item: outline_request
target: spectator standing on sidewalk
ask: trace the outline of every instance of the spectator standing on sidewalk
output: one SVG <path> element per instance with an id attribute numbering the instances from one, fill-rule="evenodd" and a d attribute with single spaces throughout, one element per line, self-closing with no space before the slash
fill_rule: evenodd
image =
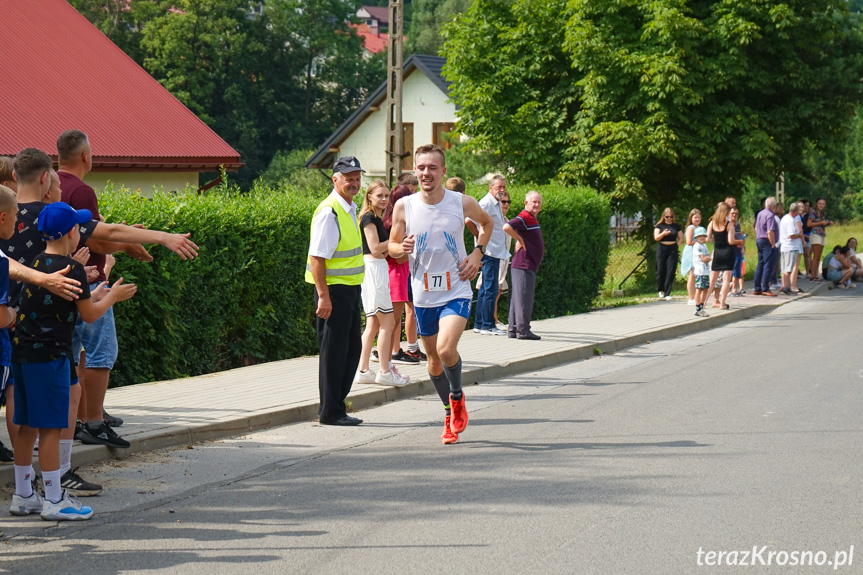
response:
<path id="1" fill-rule="evenodd" d="M 700 226 L 694 230 L 693 234 L 696 242 L 693 247 L 692 259 L 693 263 L 692 273 L 696 290 L 695 296 L 696 316 L 703 317 L 708 317 L 708 315 L 704 310 L 704 305 L 708 296 L 708 292 L 710 285 L 710 255 L 708 247 L 706 246 L 707 232 L 704 227 Z"/>
<path id="2" fill-rule="evenodd" d="M 375 383 L 384 385 L 403 386 L 408 383 L 408 379 L 401 376 L 394 368 L 392 362 L 385 360 L 393 347 L 394 327 L 393 306 L 389 283 L 389 273 L 386 258 L 388 251 L 388 232 L 384 227 L 381 216 L 385 211 L 390 193 L 385 182 L 375 179 L 367 188 L 360 217 L 360 225 L 365 272 L 361 289 L 362 303 L 366 319 L 366 327 L 362 335 L 362 351 L 359 368 L 353 383 L 368 384 Z M 369 368 L 371 350 L 376 334 L 378 339 L 378 351 L 381 359 L 378 374 L 373 373 Z"/>
<path id="3" fill-rule="evenodd" d="M 498 280 L 501 262 L 509 256 L 505 242 L 505 234 L 503 230 L 504 220 L 498 197 L 506 192 L 506 179 L 500 175 L 495 175 L 489 183 L 489 191 L 479 202 L 480 207 L 490 216 L 492 224 L 492 235 L 482 259 L 482 269 L 483 283 L 477 294 L 474 331 L 484 335 L 506 335 L 504 331 L 497 328 L 494 321 L 494 308 L 499 289 Z"/>
<path id="4" fill-rule="evenodd" d="M 779 232 L 781 219 L 785 214 L 785 203 L 777 202 L 774 213 L 774 217 L 776 233 L 776 243 L 771 253 L 771 268 L 769 274 L 770 280 L 769 285 L 772 291 L 781 289 L 781 280 L 780 265 L 781 261 L 780 242 Z"/>
<path id="5" fill-rule="evenodd" d="M 693 271 L 694 263 L 693 252 L 696 241 L 694 234 L 695 229 L 701 226 L 702 218 L 701 212 L 697 209 L 691 210 L 687 219 L 684 235 L 684 239 L 685 245 L 682 253 L 681 262 L 681 274 L 687 281 L 687 305 L 696 305 L 695 290 L 695 275 Z"/>
<path id="6" fill-rule="evenodd" d="M 717 279 L 721 279 L 721 286 L 718 301 L 715 301 L 713 306 L 725 310 L 730 309 L 726 302 L 731 285 L 731 280 L 735 257 L 733 245 L 735 229 L 728 219 L 729 207 L 725 202 L 719 202 L 707 230 L 707 242 L 713 237 L 714 249 L 710 277 L 710 287 L 716 286 Z"/>
<path id="7" fill-rule="evenodd" d="M 674 220 L 674 214 L 672 208 L 668 207 L 663 211 L 662 219 L 655 225 L 653 236 L 657 243 L 656 260 L 656 269 L 659 299 L 671 300 L 671 292 L 677 267 L 679 252 L 679 246 L 683 241 L 682 229 Z"/>
<path id="8" fill-rule="evenodd" d="M 537 272 L 544 255 L 544 245 L 541 230 L 537 217 L 542 207 L 542 197 L 537 191 L 530 191 L 526 196 L 522 212 L 504 226 L 506 232 L 517 241 L 512 263 L 512 287 L 510 299 L 508 337 L 527 340 L 540 340 L 541 336 L 533 334 L 531 330 L 531 322 L 535 292 Z"/>
<path id="9" fill-rule="evenodd" d="M 732 207 L 729 212 L 729 223 L 734 227 L 734 240 L 733 245 L 735 253 L 735 259 L 732 274 L 732 283 L 730 295 L 735 296 L 741 296 L 746 292 L 743 288 L 744 280 L 745 248 L 745 240 L 747 235 L 742 233 L 739 218 L 739 211 L 736 207 Z"/>
<path id="10" fill-rule="evenodd" d="M 754 295 L 776 296 L 769 288 L 769 271 L 772 253 L 778 239 L 778 231 L 775 224 L 774 213 L 776 205 L 776 200 L 773 196 L 766 198 L 763 209 L 757 213 L 755 225 L 756 243 L 758 256 L 754 279 Z"/>
<path id="11" fill-rule="evenodd" d="M 503 292 L 509 290 L 509 285 L 507 281 L 507 273 L 509 269 L 511 256 L 510 251 L 512 242 L 512 238 L 508 233 L 505 237 L 505 243 L 507 255 L 505 259 L 501 261 L 498 276 L 498 292 L 494 307 L 494 322 L 496 327 L 501 330 L 505 328 L 500 321 L 498 313 L 499 300 Z M 501 205 L 504 221 L 508 221 L 507 214 L 511 204 L 511 200 L 509 194 L 505 192 L 498 198 Z M 477 290 L 481 289 L 483 279 L 481 273 L 477 280 Z"/>
<path id="12" fill-rule="evenodd" d="M 363 171 L 356 157 L 341 157 L 334 163 L 332 180 L 335 189 L 316 209 L 312 219 L 309 252 L 304 281 L 315 285 L 314 296 L 318 342 L 320 347 L 319 366 L 319 421 L 323 425 L 358 426 L 363 421 L 347 415 L 345 400 L 349 393 L 359 364 L 362 348 L 360 320 L 361 286 L 364 275 L 361 235 L 357 218 L 357 207 L 353 200 L 359 190 Z"/>
<path id="13" fill-rule="evenodd" d="M 197 257 L 197 246 L 188 239 L 188 234 L 174 234 L 122 225 L 97 223 L 100 219 L 97 197 L 94 190 L 82 180 L 92 169 L 93 161 L 91 145 L 86 134 L 79 130 L 67 130 L 58 137 L 57 146 L 59 168 L 57 172 L 62 192 L 61 199 L 73 208 L 88 210 L 96 223 L 85 227 L 92 228 L 87 244 L 91 249 L 88 265 L 96 267 L 99 273 L 97 280 L 91 283 L 91 291 L 104 279 L 105 254 L 123 250 L 131 256 L 144 261 L 153 260 L 141 243 L 158 243 L 167 247 L 184 259 Z M 73 355 L 77 358 L 80 347 L 84 348 L 79 366 L 82 388 L 84 426 L 74 435 L 83 442 L 123 448 L 129 448 L 129 442 L 118 436 L 108 425 L 103 403 L 118 350 L 113 312 L 111 308 L 92 323 L 80 322 L 76 328 Z M 37 211 L 31 210 L 28 217 L 34 216 Z"/>
<path id="14" fill-rule="evenodd" d="M 800 205 L 796 202 L 792 202 L 789 207 L 788 213 L 783 216 L 780 221 L 780 240 L 779 244 L 781 256 L 781 293 L 788 295 L 797 292 L 796 280 L 797 276 L 797 268 L 799 264 L 799 258 L 802 252 L 802 224 L 799 224 L 799 217 Z"/>
<path id="15" fill-rule="evenodd" d="M 825 228 L 834 222 L 828 220 L 824 212 L 826 205 L 826 200 L 822 197 L 818 197 L 815 203 L 815 207 L 810 213 L 808 224 L 810 228 L 810 237 L 812 256 L 812 266 L 810 270 L 810 276 L 813 281 L 819 281 L 819 265 L 824 247 L 826 243 L 826 232 Z"/>

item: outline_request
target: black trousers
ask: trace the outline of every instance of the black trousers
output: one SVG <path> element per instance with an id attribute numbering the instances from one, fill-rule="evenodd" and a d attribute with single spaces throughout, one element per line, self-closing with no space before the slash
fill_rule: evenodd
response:
<path id="1" fill-rule="evenodd" d="M 676 244 L 672 245 L 664 245 L 658 242 L 656 254 L 656 268 L 658 291 L 668 295 L 672 289 L 678 261 L 678 247 Z"/>
<path id="2" fill-rule="evenodd" d="M 333 307 L 331 316 L 325 320 L 317 317 L 317 336 L 320 349 L 319 364 L 319 389 L 320 397 L 319 418 L 321 422 L 332 423 L 346 415 L 345 399 L 349 393 L 358 367 L 361 354 L 361 286 L 329 285 L 329 292 Z M 316 307 L 319 299 L 315 289 L 314 300 Z"/>

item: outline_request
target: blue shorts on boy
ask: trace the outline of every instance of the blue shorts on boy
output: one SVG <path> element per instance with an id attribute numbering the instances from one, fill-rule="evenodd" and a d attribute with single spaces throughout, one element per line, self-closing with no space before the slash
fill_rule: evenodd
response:
<path id="1" fill-rule="evenodd" d="M 78 317 L 77 303 L 63 299 L 40 287 L 25 283 L 22 287 L 12 350 L 12 373 L 15 383 L 13 387 L 16 406 L 13 420 L 16 424 L 48 429 L 64 429 L 68 427 L 69 393 L 72 372 L 71 355 L 71 346 L 74 327 Z M 85 299 L 90 297 L 85 271 L 82 265 L 68 257 L 43 252 L 34 259 L 31 267 L 45 273 L 51 273 L 72 266 L 67 277 L 79 280 L 83 290 L 78 298 Z"/>
<path id="2" fill-rule="evenodd" d="M 700 290 L 707 290 L 709 287 L 709 275 L 696 275 L 695 278 L 695 289 Z"/>
<path id="3" fill-rule="evenodd" d="M 440 306 L 423 308 L 419 307 L 415 307 L 417 326 L 419 335 L 427 337 L 435 335 L 439 332 L 439 323 L 440 319 L 448 316 L 455 315 L 468 319 L 470 314 L 471 300 L 467 298 L 459 298 L 448 302 Z"/>
<path id="4" fill-rule="evenodd" d="M 66 356 L 49 362 L 16 364 L 12 365 L 12 372 L 16 383 L 13 387 L 15 404 L 13 422 L 18 425 L 26 425 L 32 428 L 43 429 L 64 429 L 68 427 L 70 392 L 70 361 Z"/>

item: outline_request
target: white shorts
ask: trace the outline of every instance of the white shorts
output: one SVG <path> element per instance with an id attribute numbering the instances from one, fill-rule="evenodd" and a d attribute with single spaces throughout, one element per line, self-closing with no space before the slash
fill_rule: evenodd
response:
<path id="1" fill-rule="evenodd" d="M 826 245 L 826 236 L 821 236 L 813 232 L 811 232 L 809 237 L 811 245 Z"/>
<path id="2" fill-rule="evenodd" d="M 364 255 L 365 273 L 361 288 L 361 296 L 363 307 L 366 317 L 370 317 L 378 313 L 393 313 L 393 307 L 389 285 L 389 269 L 386 259 L 379 259 L 369 255 Z"/>

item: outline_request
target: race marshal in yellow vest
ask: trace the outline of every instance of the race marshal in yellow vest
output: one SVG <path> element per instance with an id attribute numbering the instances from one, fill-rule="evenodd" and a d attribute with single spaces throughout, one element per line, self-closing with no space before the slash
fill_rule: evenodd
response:
<path id="1" fill-rule="evenodd" d="M 355 157 L 341 157 L 334 163 L 332 179 L 334 188 L 331 194 L 317 206 L 311 224 L 310 242 L 305 275 L 306 282 L 314 284 L 314 299 L 316 307 L 316 326 L 320 350 L 319 363 L 320 423 L 326 425 L 355 426 L 363 422 L 346 414 L 345 400 L 351 388 L 361 355 L 361 286 L 364 275 L 364 266 L 361 237 L 357 219 L 357 207 L 353 200 L 360 189 L 363 170 Z"/>

